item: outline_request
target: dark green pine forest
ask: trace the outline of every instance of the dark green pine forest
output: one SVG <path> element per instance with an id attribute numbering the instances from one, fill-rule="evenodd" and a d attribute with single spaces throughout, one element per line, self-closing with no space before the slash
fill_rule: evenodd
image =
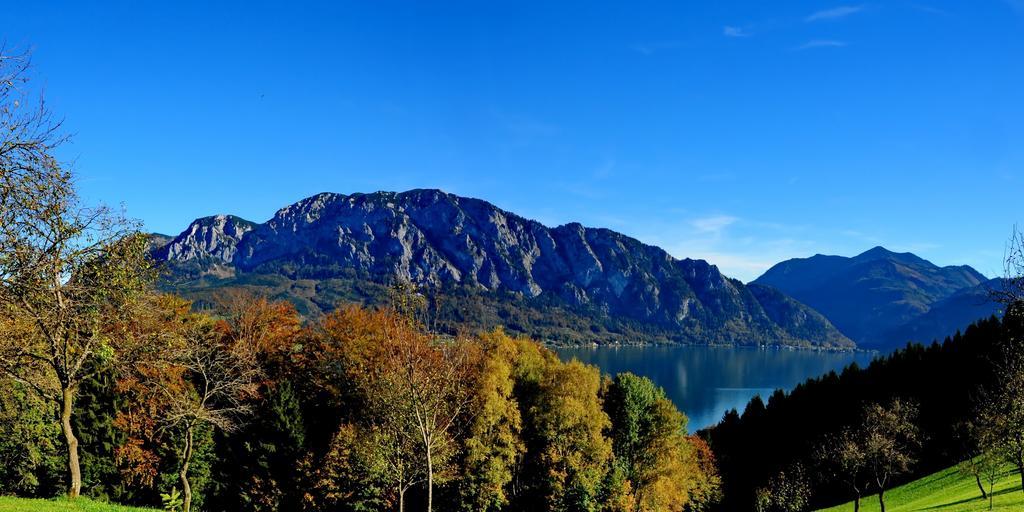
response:
<path id="1" fill-rule="evenodd" d="M 765 401 L 758 397 L 750 401 L 743 411 L 730 411 L 717 426 L 701 432 L 714 451 L 723 480 L 722 510 L 742 510 L 756 502 L 759 494 L 775 482 L 796 477 L 798 487 L 803 487 L 805 505 L 793 508 L 781 502 L 773 509 L 790 510 L 814 509 L 855 499 L 858 493 L 875 501 L 878 487 L 868 465 L 843 466 L 845 461 L 833 451 L 846 434 L 857 435 L 857 430 L 866 428 L 865 408 L 871 404 L 891 404 L 899 400 L 916 408 L 913 420 L 916 441 L 905 447 L 911 462 L 893 472 L 889 488 L 994 450 L 1003 452 L 1008 461 L 1019 466 L 1020 460 L 1013 455 L 1016 444 L 1008 437 L 999 440 L 1000 423 L 1019 421 L 1020 398 L 1009 395 L 1022 378 L 1016 371 L 1024 339 L 1024 314 L 1012 308 L 1003 320 L 994 317 L 977 322 L 963 332 L 929 345 L 913 344 L 878 359 L 865 368 L 852 365 L 839 373 L 832 373 L 806 381 L 788 393 L 777 391 Z"/>

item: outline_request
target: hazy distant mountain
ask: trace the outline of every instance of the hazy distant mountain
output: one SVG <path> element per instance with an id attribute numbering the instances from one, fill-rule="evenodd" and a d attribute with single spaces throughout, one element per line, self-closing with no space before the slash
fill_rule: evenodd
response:
<path id="1" fill-rule="evenodd" d="M 864 347 L 887 348 L 905 343 L 901 338 L 908 332 L 930 333 L 947 325 L 960 325 L 960 319 L 982 309 L 977 308 L 955 310 L 955 317 L 940 317 L 941 309 L 934 314 L 934 319 L 923 318 L 918 326 L 909 325 L 961 290 L 977 287 L 989 279 L 969 266 L 939 267 L 911 253 L 896 253 L 877 247 L 852 258 L 820 255 L 808 258 L 787 260 L 774 266 L 753 282 L 773 287 L 812 307 L 824 315 L 842 332 Z M 952 300 L 946 307 L 953 309 L 959 302 Z M 909 331 L 896 331 L 907 324 Z M 978 318 L 974 316 L 963 325 Z"/>
<path id="2" fill-rule="evenodd" d="M 666 252 L 613 231 L 572 224 L 551 228 L 502 210 L 482 200 L 461 197 L 436 190 L 415 190 L 403 193 L 319 194 L 282 209 L 262 225 L 231 216 L 202 217 L 153 253 L 168 264 L 167 286 L 199 300 L 208 299 L 215 290 L 237 287 L 255 288 L 296 303 L 301 310 L 313 315 L 346 301 L 379 302 L 386 283 L 399 279 L 444 292 L 444 321 L 480 329 L 502 324 L 509 329 L 561 341 L 638 341 L 642 339 L 692 343 L 780 344 L 849 347 L 853 344 L 818 313 L 781 293 L 748 286 L 722 275 L 716 267 L 702 260 L 675 259 Z"/>
<path id="3" fill-rule="evenodd" d="M 951 295 L 933 304 L 927 312 L 888 332 L 883 339 L 887 346 L 900 346 L 909 341 L 928 343 L 935 340 L 942 341 L 945 337 L 953 335 L 958 330 L 962 331 L 974 321 L 993 315 L 1002 316 L 1001 306 L 992 300 L 991 291 L 1002 286 L 1002 279 L 993 279 L 975 286 L 959 290 Z"/>

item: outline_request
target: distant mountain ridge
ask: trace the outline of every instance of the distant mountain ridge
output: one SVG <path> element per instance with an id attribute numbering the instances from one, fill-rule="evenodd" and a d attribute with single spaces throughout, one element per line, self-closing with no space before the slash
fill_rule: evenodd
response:
<path id="1" fill-rule="evenodd" d="M 952 266 L 940 267 L 911 253 L 896 253 L 881 247 L 876 247 L 854 257 L 816 255 L 809 258 L 791 259 L 775 265 L 753 282 L 775 288 L 812 307 L 830 319 L 838 329 L 863 347 L 886 349 L 904 344 L 909 336 L 918 341 L 932 341 L 924 336 L 941 338 L 979 318 L 995 312 L 995 304 L 983 300 L 981 290 L 990 280 L 970 266 Z M 943 302 L 971 289 L 970 300 L 978 303 L 967 309 L 964 303 Z"/>
<path id="2" fill-rule="evenodd" d="M 560 325 L 558 332 L 579 331 L 587 341 L 635 340 L 650 335 L 669 342 L 791 345 L 847 347 L 854 345 L 818 312 L 774 290 L 751 287 L 722 275 L 716 267 L 702 260 L 676 259 L 661 249 L 613 231 L 572 223 L 552 228 L 508 212 L 482 200 L 457 196 L 438 190 L 412 190 L 404 193 L 318 194 L 279 210 L 268 222 L 258 224 L 228 214 L 197 219 L 178 236 L 154 249 L 155 258 L 166 262 L 169 271 L 165 286 L 194 297 L 206 297 L 211 290 L 236 287 L 261 288 L 293 301 L 313 313 L 333 308 L 339 301 L 374 301 L 381 285 L 396 279 L 439 290 L 449 290 L 470 308 L 485 308 L 479 316 L 495 315 L 495 322 L 536 336 L 536 325 L 564 324 L 553 311 L 582 326 Z M 451 315 L 473 323 L 463 308 Z"/>
<path id="3" fill-rule="evenodd" d="M 927 343 L 934 340 L 940 340 L 964 329 L 975 321 L 993 315 L 1002 316 L 1002 306 L 993 301 L 991 294 L 993 290 L 1001 290 L 1004 285 L 1002 279 L 992 279 L 972 287 L 961 289 L 951 295 L 932 304 L 927 312 L 888 332 L 884 338 L 892 346 L 898 346 L 910 341 Z"/>

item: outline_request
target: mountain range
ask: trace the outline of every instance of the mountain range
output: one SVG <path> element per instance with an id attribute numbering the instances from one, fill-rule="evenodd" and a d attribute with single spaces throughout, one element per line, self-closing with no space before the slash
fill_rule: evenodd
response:
<path id="1" fill-rule="evenodd" d="M 950 335 L 974 321 L 998 312 L 997 306 L 989 297 L 989 290 L 999 284 L 999 280 L 990 280 L 970 266 L 952 266 L 940 267 L 911 253 L 898 253 L 877 247 L 853 257 L 819 255 L 784 261 L 774 266 L 753 282 L 774 288 L 812 307 L 830 319 L 837 328 L 863 348 L 888 349 L 899 347 L 911 340 L 927 342 Z"/>
<path id="2" fill-rule="evenodd" d="M 504 328 L 554 343 L 635 343 L 642 342 L 796 346 L 844 349 L 855 347 L 889 350 L 912 340 L 927 342 L 950 334 L 977 319 L 998 312 L 987 291 L 997 283 L 968 266 L 940 267 L 910 253 L 898 253 L 877 247 L 854 257 L 818 255 L 781 262 L 749 284 L 724 276 L 714 264 L 698 259 L 677 259 L 661 249 L 608 229 L 585 227 L 574 222 L 552 228 L 501 209 L 486 201 L 422 188 L 400 193 L 318 194 L 281 209 L 269 220 L 260 224 L 227 214 L 197 219 L 177 236 L 152 235 L 153 257 L 165 264 L 163 287 L 191 298 L 200 306 L 217 302 L 226 290 L 243 290 L 290 301 L 306 316 L 316 316 L 346 303 L 386 304 L 395 283 L 408 283 L 428 293 L 431 322 L 441 330 Z"/>
<path id="3" fill-rule="evenodd" d="M 154 257 L 166 263 L 164 286 L 204 304 L 223 290 L 245 289 L 292 301 L 305 314 L 314 316 L 346 302 L 382 303 L 394 282 L 408 282 L 434 296 L 435 320 L 452 331 L 461 328 L 486 329 L 501 325 L 512 331 L 559 343 L 619 343 L 648 342 L 755 345 L 759 344 L 848 348 L 854 345 L 821 314 L 773 287 L 744 283 L 724 276 L 717 267 L 703 260 L 674 258 L 665 251 L 616 232 L 572 223 L 552 228 L 501 209 L 485 201 L 432 190 L 344 195 L 324 192 L 281 209 L 269 220 L 260 224 L 227 214 L 197 219 L 176 237 L 153 236 Z"/>

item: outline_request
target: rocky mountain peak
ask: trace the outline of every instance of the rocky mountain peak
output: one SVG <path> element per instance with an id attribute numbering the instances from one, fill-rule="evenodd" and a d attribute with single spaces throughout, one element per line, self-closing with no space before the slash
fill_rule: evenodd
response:
<path id="1" fill-rule="evenodd" d="M 227 263 L 233 262 L 238 244 L 244 236 L 255 228 L 256 224 L 236 216 L 230 215 L 216 215 L 197 219 L 190 224 L 188 228 L 168 243 L 157 249 L 156 254 L 158 258 L 170 260 L 183 261 L 202 259 L 211 259 Z"/>
<path id="2" fill-rule="evenodd" d="M 679 338 L 697 342 L 818 342 L 779 325 L 745 286 L 722 275 L 717 267 L 701 260 L 677 260 L 665 251 L 616 232 L 572 223 L 552 228 L 501 209 L 488 202 L 431 189 L 418 189 L 400 193 L 380 192 L 347 195 L 322 192 L 281 209 L 268 222 L 257 225 L 226 216 L 198 219 L 157 255 L 173 263 L 209 257 L 244 274 L 279 274 L 295 279 L 364 279 L 380 283 L 398 279 L 424 286 L 467 289 L 541 300 L 547 303 L 600 311 L 604 314 L 677 331 Z M 829 338 L 828 343 L 850 343 L 840 335 Z M 772 312 L 797 310 L 806 306 L 795 304 Z M 816 332 L 835 331 L 826 321 Z M 776 300 L 774 296 L 761 294 L 764 300 Z"/>

